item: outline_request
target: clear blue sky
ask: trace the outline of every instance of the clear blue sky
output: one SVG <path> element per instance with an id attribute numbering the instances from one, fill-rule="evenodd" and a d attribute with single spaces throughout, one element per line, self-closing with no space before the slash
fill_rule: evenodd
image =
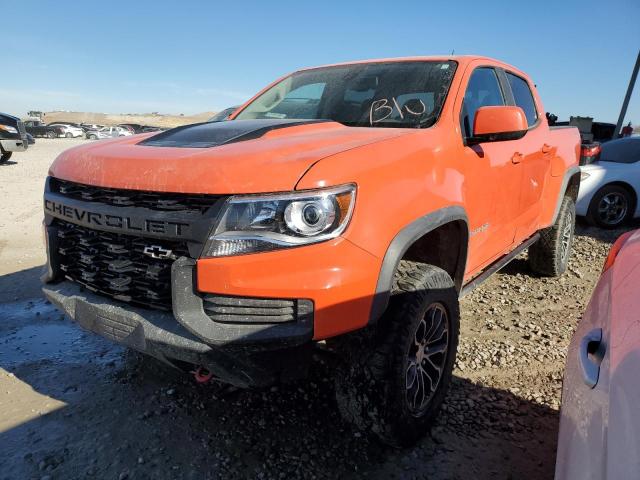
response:
<path id="1" fill-rule="evenodd" d="M 101 1 L 0 0 L 2 51 L 2 73 L 0 77 L 0 110 L 23 116 L 28 109 L 92 111 L 117 113 L 142 112 L 192 113 L 215 110 L 240 103 L 276 77 L 305 66 L 368 58 L 431 54 L 481 54 L 504 60 L 531 74 L 538 86 L 546 109 L 564 118 L 570 115 L 589 115 L 605 122 L 616 120 L 640 44 L 640 0 L 535 1 L 385 1 L 259 1 L 251 2 L 111 0 Z M 640 125 L 640 80 L 627 113 L 627 120 Z"/>

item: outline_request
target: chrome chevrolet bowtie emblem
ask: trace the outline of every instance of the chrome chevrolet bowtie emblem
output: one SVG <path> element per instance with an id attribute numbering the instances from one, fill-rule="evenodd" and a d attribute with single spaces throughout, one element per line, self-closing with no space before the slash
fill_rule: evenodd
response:
<path id="1" fill-rule="evenodd" d="M 155 259 L 163 259 L 174 258 L 172 250 L 163 248 L 163 247 L 156 245 L 152 245 L 150 246 L 146 246 L 143 251 L 144 254 L 151 257 Z"/>

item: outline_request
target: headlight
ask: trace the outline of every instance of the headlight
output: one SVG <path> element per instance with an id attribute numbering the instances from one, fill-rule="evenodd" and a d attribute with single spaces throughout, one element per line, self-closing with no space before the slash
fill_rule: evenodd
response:
<path id="1" fill-rule="evenodd" d="M 233 196 L 227 201 L 219 221 L 210 236 L 203 252 L 203 257 L 215 257 L 260 252 L 315 243 L 337 237 L 346 229 L 352 214 L 355 198 L 355 185 L 345 185 L 339 187 L 290 193 L 259 196 Z"/>
<path id="2" fill-rule="evenodd" d="M 4 125 L 0 125 L 0 129 L 8 132 L 13 134 L 17 134 L 18 132 L 19 131 L 15 128 L 11 126 Z"/>
<path id="3" fill-rule="evenodd" d="M 582 173 L 581 171 L 581 180 L 583 180 L 587 179 L 590 175 L 589 173 L 583 171 Z"/>

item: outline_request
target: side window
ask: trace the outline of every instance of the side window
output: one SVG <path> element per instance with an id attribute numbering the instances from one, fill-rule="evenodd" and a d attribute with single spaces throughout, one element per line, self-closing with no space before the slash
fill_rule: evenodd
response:
<path id="1" fill-rule="evenodd" d="M 512 91 L 516 105 L 522 109 L 526 115 L 527 121 L 529 127 L 536 123 L 538 117 L 532 93 L 527 82 L 522 78 L 507 72 L 506 75 Z"/>
<path id="2" fill-rule="evenodd" d="M 473 135 L 473 125 L 476 112 L 480 107 L 487 106 L 501 106 L 505 105 L 504 99 L 497 75 L 493 68 L 482 67 L 474 70 L 469 81 L 462 106 L 461 123 L 462 132 L 466 139 Z"/>

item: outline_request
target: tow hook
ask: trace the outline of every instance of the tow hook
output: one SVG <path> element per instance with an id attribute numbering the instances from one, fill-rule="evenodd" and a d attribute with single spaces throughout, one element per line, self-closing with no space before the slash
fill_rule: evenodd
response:
<path id="1" fill-rule="evenodd" d="M 213 373 L 208 370 L 207 368 L 200 366 L 196 370 L 192 372 L 194 376 L 195 381 L 198 383 L 203 384 L 209 382 L 213 377 Z"/>

